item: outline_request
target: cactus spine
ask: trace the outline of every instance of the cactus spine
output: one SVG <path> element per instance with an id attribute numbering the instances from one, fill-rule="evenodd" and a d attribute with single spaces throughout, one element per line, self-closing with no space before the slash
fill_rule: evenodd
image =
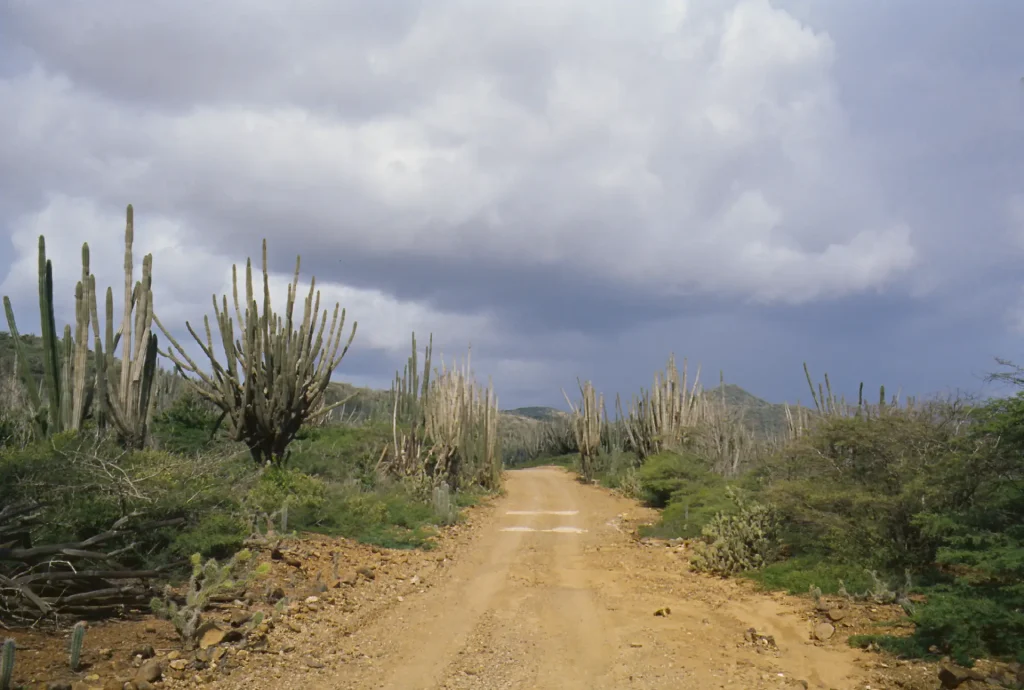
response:
<path id="1" fill-rule="evenodd" d="M 3 644 L 0 654 L 0 690 L 11 690 L 12 686 L 12 681 L 15 664 L 15 656 L 16 644 L 13 639 L 7 639 Z"/>
<path id="2" fill-rule="evenodd" d="M 69 660 L 70 667 L 72 671 L 79 671 L 81 662 L 81 652 L 83 647 L 87 624 L 83 621 L 78 621 L 73 627 L 70 639 Z"/>
<path id="3" fill-rule="evenodd" d="M 192 375 L 187 379 L 197 392 L 222 410 L 232 440 L 246 442 L 257 465 L 284 464 L 288 446 L 304 422 L 326 414 L 346 401 L 324 407 L 321 403 L 333 373 L 347 352 L 356 333 L 356 323 L 343 349 L 341 345 L 346 313 L 337 303 L 325 341 L 328 310 L 320 311 L 320 292 L 315 290 L 315 276 L 311 281 L 301 320 L 297 325 L 294 313 L 301 257 L 297 258 L 293 282 L 289 284 L 283 319 L 271 306 L 266 240 L 263 244 L 263 306 L 261 315 L 254 293 L 251 260 L 247 261 L 244 310 L 239 299 L 237 265 L 233 267 L 234 311 L 241 333 L 237 340 L 226 294 L 219 305 L 213 296 L 214 310 L 226 359 L 224 365 L 218 360 L 208 317 L 204 319 L 206 335 L 205 340 L 186 322 L 188 330 L 209 360 L 212 374 L 205 373 L 191 358 L 155 316 L 154 321 L 172 345 L 164 355 L 173 361 L 178 370 Z"/>

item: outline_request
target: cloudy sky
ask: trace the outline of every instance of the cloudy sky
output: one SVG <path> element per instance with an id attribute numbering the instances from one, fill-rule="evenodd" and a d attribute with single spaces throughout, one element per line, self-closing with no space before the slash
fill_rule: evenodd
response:
<path id="1" fill-rule="evenodd" d="M 137 249 L 153 253 L 157 314 L 177 328 L 210 312 L 210 295 L 229 287 L 231 264 L 257 255 L 266 236 L 278 286 L 287 280 L 298 252 L 332 304 L 338 300 L 360 324 L 356 342 L 336 377 L 383 387 L 407 355 L 410 332 L 429 333 L 449 358 L 472 344 L 477 376 L 493 375 L 503 405 L 563 404 L 560 390 L 581 375 L 607 393 L 638 390 L 673 352 L 772 401 L 806 399 L 802 361 L 852 392 L 859 381 L 920 394 L 980 390 L 996 355 L 1024 361 L 1024 44 L 1021 0 L 832 0 L 493 0 L 293 0 L 149 0 L 0 0 L 0 292 L 12 296 L 24 332 L 38 329 L 34 298 L 37 236 L 46 235 L 64 320 L 70 312 L 82 241 L 89 241 L 100 284 L 119 286 L 125 204 L 135 204 Z"/>

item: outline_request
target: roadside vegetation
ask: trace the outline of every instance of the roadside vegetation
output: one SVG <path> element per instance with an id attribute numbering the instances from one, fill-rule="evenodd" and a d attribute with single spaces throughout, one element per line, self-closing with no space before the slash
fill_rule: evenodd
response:
<path id="1" fill-rule="evenodd" d="M 134 218 L 129 206 L 125 234 L 125 290 L 115 306 L 114 291 L 99 292 L 84 245 L 73 321 L 60 329 L 54 315 L 53 266 L 46 257 L 45 238 L 39 237 L 39 307 L 3 301 L 8 332 L 0 334 L 0 624 L 8 627 L 49 621 L 62 624 L 150 608 L 161 582 L 181 582 L 196 568 L 193 580 L 228 572 L 208 560 L 230 561 L 252 544 L 272 546 L 280 536 L 313 531 L 392 548 L 430 548 L 438 528 L 459 521 L 461 509 L 500 489 L 501 463 L 497 400 L 492 388 L 479 385 L 466 364 L 434 366 L 431 343 L 420 349 L 413 335 L 409 360 L 390 391 L 371 391 L 331 382 L 356 334 L 340 305 L 322 307 L 314 278 L 305 291 L 298 284 L 299 266 L 282 302 L 271 304 L 264 242 L 261 271 L 250 263 L 235 272 L 234 294 L 213 299 L 216 310 L 202 326 L 187 324 L 190 346 L 172 336 L 178 325 L 161 323 L 151 284 L 160 271 L 150 255 L 143 258 L 141 279 L 133 269 Z M 19 334 L 17 317 L 42 324 L 40 336 Z"/>
<path id="2" fill-rule="evenodd" d="M 1024 661 L 1024 393 L 991 400 L 899 400 L 881 390 L 869 401 L 862 390 L 854 403 L 835 397 L 828 379 L 816 384 L 805 366 L 813 406 L 738 405 L 736 388 L 723 385 L 706 392 L 670 359 L 665 371 L 657 373 L 652 386 L 625 404 L 616 398 L 613 417 L 589 381 L 580 383 L 578 401 L 568 397 L 571 413 L 530 429 L 522 441 L 506 441 L 524 456 L 520 464 L 543 464 L 575 447 L 575 467 L 583 481 L 596 481 L 662 509 L 660 522 L 647 529 L 646 536 L 693 540 L 692 568 L 713 574 L 751 578 L 765 588 L 818 596 L 826 594 L 903 606 L 906 635 L 853 635 L 851 644 L 884 649 L 904 657 L 951 658 L 967 666 L 980 657 Z M 1021 385 L 1021 371 L 1012 367 L 998 377 Z"/>

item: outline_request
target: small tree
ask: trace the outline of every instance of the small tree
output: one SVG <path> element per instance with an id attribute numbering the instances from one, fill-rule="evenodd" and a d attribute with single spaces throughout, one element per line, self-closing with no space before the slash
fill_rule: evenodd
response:
<path id="1" fill-rule="evenodd" d="M 320 312 L 320 292 L 315 290 L 315 276 L 311 281 L 301 321 L 296 325 L 294 315 L 301 257 L 297 258 L 293 281 L 288 287 L 286 307 L 283 319 L 271 306 L 266 240 L 263 244 L 263 308 L 261 314 L 254 294 L 251 259 L 246 263 L 246 290 L 244 311 L 239 300 L 237 265 L 232 270 L 235 320 L 229 312 L 227 295 L 223 295 L 220 306 L 214 294 L 213 305 L 227 362 L 221 364 L 216 354 L 209 318 L 204 316 L 205 340 L 186 322 L 187 328 L 209 361 L 211 373 L 204 372 L 154 315 L 155 321 L 172 346 L 163 355 L 173 361 L 178 371 L 192 375 L 186 379 L 198 394 L 218 407 L 233 440 L 246 443 L 257 466 L 284 464 L 287 447 L 304 423 L 326 414 L 346 401 L 327 406 L 321 404 L 333 372 L 346 354 L 355 336 L 356 323 L 343 349 L 341 345 L 346 312 L 336 303 L 326 340 L 327 310 Z M 242 332 L 237 340 L 233 330 L 236 318 Z"/>

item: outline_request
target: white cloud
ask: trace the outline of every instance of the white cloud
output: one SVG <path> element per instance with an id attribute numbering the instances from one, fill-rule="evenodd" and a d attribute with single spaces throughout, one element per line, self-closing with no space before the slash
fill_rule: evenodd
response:
<path id="1" fill-rule="evenodd" d="M 75 285 L 81 274 L 81 244 L 87 241 L 90 247 L 90 267 L 100 291 L 113 287 L 116 318 L 123 304 L 124 266 L 124 211 L 101 207 L 89 200 L 55 196 L 42 211 L 24 216 L 15 223 L 11 237 L 18 257 L 0 286 L 0 293 L 11 296 L 21 332 L 38 332 L 37 269 L 37 244 L 40 233 L 46 237 L 47 256 L 54 265 L 54 297 L 59 327 L 73 318 Z M 154 304 L 159 318 L 186 347 L 192 341 L 184 327 L 187 319 L 201 336 L 204 314 L 213 318 L 212 295 L 227 295 L 233 314 L 231 264 L 238 266 L 239 294 L 245 300 L 245 257 L 205 254 L 192 250 L 198 233 L 187 225 L 137 212 L 135 218 L 134 264 L 136 281 L 140 278 L 144 254 L 154 254 Z M 436 342 L 462 352 L 470 343 L 490 348 L 501 335 L 499 326 L 491 316 L 444 313 L 424 304 L 398 300 L 375 289 L 363 289 L 318 280 L 315 287 L 321 294 L 320 306 L 331 314 L 337 302 L 346 310 L 345 340 L 354 321 L 359 323 L 353 349 L 378 351 L 400 362 L 409 351 L 411 331 L 417 332 L 424 344 L 429 333 L 436 333 Z M 288 285 L 293 275 L 270 274 L 271 304 L 280 315 L 284 313 Z M 301 319 L 311 276 L 301 273 L 295 319 Z M 262 305 L 261 256 L 253 254 L 254 290 Z M 268 251 L 288 251 L 287 243 L 278 239 L 277 246 L 269 245 Z M 104 319 L 101 293 L 100 318 Z"/>
<path id="2" fill-rule="evenodd" d="M 631 3 L 566 0 L 540 5 L 449 0 L 368 10 L 360 3 L 301 2 L 285 12 L 276 3 L 133 3 L 117 0 L 54 7 L 22 0 L 9 5 L 10 20 L 37 59 L 33 70 L 0 80 L 0 125 L 9 154 L 0 159 L 0 176 L 11 181 L 0 201 L 42 223 L 70 201 L 51 202 L 48 193 L 112 208 L 129 200 L 170 241 L 157 255 L 158 282 L 190 296 L 202 282 L 183 278 L 237 246 L 257 246 L 259 238 L 319 255 L 382 256 L 409 254 L 467 261 L 563 266 L 654 295 L 709 293 L 773 302 L 798 302 L 883 288 L 914 267 L 913 232 L 888 212 L 848 132 L 831 74 L 835 49 L 829 36 L 801 24 L 766 0 Z M 385 349 L 417 323 L 440 321 L 455 333 L 487 332 L 477 317 L 444 316 L 371 290 L 337 287 L 336 294 L 364 309 L 365 338 Z M 25 226 L 14 247 L 20 258 L 8 281 L 26 279 L 36 230 Z"/>

